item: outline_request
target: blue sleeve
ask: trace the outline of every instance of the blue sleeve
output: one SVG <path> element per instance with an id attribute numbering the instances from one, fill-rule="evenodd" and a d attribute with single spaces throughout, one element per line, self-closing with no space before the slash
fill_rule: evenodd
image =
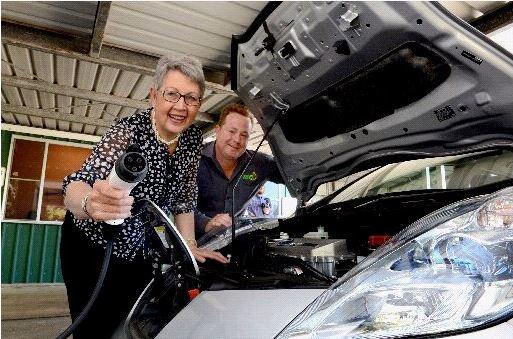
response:
<path id="1" fill-rule="evenodd" d="M 195 229 L 196 237 L 197 238 L 198 238 L 205 233 L 205 230 L 206 224 L 212 219 L 202 213 L 196 208 L 194 212 Z"/>

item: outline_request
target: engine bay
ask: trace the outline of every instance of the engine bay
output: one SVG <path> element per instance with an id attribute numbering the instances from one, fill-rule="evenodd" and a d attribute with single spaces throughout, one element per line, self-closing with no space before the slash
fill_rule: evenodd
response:
<path id="1" fill-rule="evenodd" d="M 242 236 L 237 241 L 234 258 L 233 253 L 230 265 L 221 265 L 211 261 L 204 264 L 201 269 L 201 278 L 202 290 L 245 289 L 288 288 L 320 288 L 327 287 L 334 283 L 336 279 L 344 274 L 356 264 L 356 255 L 348 251 L 345 239 L 328 239 L 325 233 L 319 232 L 312 237 L 290 237 L 285 233 L 281 232 L 278 237 L 274 237 L 275 232 L 263 231 L 259 231 Z"/>
<path id="2" fill-rule="evenodd" d="M 200 265 L 200 275 L 194 272 L 171 237 L 171 246 L 161 253 L 161 258 L 168 258 L 167 263 L 159 267 L 153 281 L 149 284 L 129 317 L 127 328 L 132 337 L 153 337 L 197 295 L 203 291 L 284 289 L 326 289 L 354 267 L 384 242 L 416 220 L 448 204 L 468 197 L 495 191 L 509 182 L 469 190 L 437 191 L 390 195 L 378 198 L 368 198 L 311 208 L 288 219 L 255 222 L 238 225 L 236 241 L 231 243 L 231 230 L 209 235 L 201 247 L 217 250 L 226 256 L 231 256 L 230 264 L 222 264 L 209 260 Z M 155 243 L 160 243 L 159 239 L 155 236 Z"/>
<path id="3" fill-rule="evenodd" d="M 301 213 L 292 218 L 271 222 L 256 223 L 250 230 L 237 235 L 234 249 L 228 241 L 232 239 L 229 232 L 218 235 L 218 239 L 225 238 L 219 248 L 210 248 L 218 250 L 225 255 L 236 253 L 230 265 L 222 265 L 210 261 L 201 266 L 201 290 L 287 288 L 302 288 L 327 287 L 341 277 L 394 235 L 418 219 L 446 205 L 476 194 L 484 194 L 500 188 L 502 184 L 466 190 L 439 190 L 391 194 L 383 197 L 372 197 L 328 205 Z"/>

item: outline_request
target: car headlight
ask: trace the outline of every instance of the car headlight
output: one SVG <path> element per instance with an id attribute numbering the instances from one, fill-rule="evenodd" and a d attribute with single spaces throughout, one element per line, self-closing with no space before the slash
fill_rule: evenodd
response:
<path id="1" fill-rule="evenodd" d="M 513 314 L 513 189 L 509 188 L 490 195 L 477 197 L 450 205 L 419 220 L 402 231 L 347 274 L 320 296 L 279 334 L 279 338 L 338 337 L 345 336 L 362 338 L 399 337 L 457 331 L 465 331 L 510 318 Z"/>

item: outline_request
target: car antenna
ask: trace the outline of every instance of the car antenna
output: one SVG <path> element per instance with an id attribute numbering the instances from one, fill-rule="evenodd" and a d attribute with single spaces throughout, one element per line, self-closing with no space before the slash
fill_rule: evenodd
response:
<path id="1" fill-rule="evenodd" d="M 278 113 L 274 120 L 270 126 L 264 134 L 262 138 L 254 152 L 251 156 L 247 161 L 239 175 L 232 189 L 231 200 L 231 217 L 232 221 L 231 234 L 231 243 L 232 247 L 230 263 L 237 265 L 238 258 L 236 256 L 236 251 L 235 240 L 236 236 L 235 213 L 235 190 L 245 172 L 254 159 L 263 142 L 267 137 L 277 122 L 284 116 L 288 109 L 289 109 L 290 105 L 286 103 L 274 93 L 271 93 L 270 95 L 274 102 L 273 106 L 279 109 Z"/>

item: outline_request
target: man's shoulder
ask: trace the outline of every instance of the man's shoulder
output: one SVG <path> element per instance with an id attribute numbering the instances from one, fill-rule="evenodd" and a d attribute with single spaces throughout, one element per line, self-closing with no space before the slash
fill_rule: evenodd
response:
<path id="1" fill-rule="evenodd" d="M 203 147 L 201 154 L 203 158 L 203 156 L 208 157 L 212 157 L 213 155 L 213 151 L 214 143 L 213 141 L 211 142 L 205 143 L 203 146 Z"/>
<path id="2" fill-rule="evenodd" d="M 270 155 L 260 152 L 256 152 L 254 164 L 255 164 L 255 168 L 260 174 L 264 176 L 269 180 L 276 183 L 283 183 L 283 179 L 281 179 L 281 175 L 279 173 L 278 165 L 274 158 Z"/>

